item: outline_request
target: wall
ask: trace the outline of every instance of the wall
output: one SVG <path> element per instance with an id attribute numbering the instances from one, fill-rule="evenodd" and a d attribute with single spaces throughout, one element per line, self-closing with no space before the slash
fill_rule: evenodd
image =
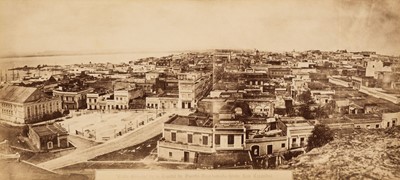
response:
<path id="1" fill-rule="evenodd" d="M 250 140 L 246 140 L 246 148 L 244 149 L 251 151 L 253 146 L 259 146 L 259 156 L 266 155 L 267 155 L 267 147 L 268 145 L 272 145 L 272 147 L 273 153 L 277 153 L 282 150 L 287 150 L 288 145 L 286 141 L 286 137 L 281 137 L 277 138 L 273 137 L 267 137 L 263 138 L 259 138 Z M 284 147 L 282 147 L 282 144 L 284 144 Z"/>
<path id="2" fill-rule="evenodd" d="M 381 127 L 384 128 L 388 128 L 394 126 L 399 126 L 400 124 L 400 112 L 396 112 L 394 113 L 384 113 L 382 114 L 382 118 Z M 393 122 L 394 120 L 394 124 Z"/>
<path id="3" fill-rule="evenodd" d="M 158 145 L 158 160 L 161 161 L 166 161 L 164 160 L 171 161 L 175 161 L 184 162 L 184 150 L 168 148 L 164 147 L 159 147 Z M 195 158 L 195 154 L 196 152 L 187 151 L 185 152 L 189 152 L 189 162 L 194 162 Z M 170 156 L 170 153 L 172 153 L 172 156 Z"/>
<path id="4" fill-rule="evenodd" d="M 29 128 L 28 136 L 30 140 L 31 139 L 34 145 L 39 149 L 40 149 L 40 144 L 41 146 L 40 142 L 40 138 L 37 133 L 34 132 L 32 128 Z"/>

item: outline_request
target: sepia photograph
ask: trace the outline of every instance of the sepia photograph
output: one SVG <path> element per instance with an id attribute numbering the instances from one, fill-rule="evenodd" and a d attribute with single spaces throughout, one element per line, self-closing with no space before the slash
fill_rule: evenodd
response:
<path id="1" fill-rule="evenodd" d="M 224 179 L 303 180 L 308 179 L 391 180 L 400 179 L 400 0 L 141 0 L 0 0 L 0 180 L 64 180 L 197 179 L 219 180 Z"/>

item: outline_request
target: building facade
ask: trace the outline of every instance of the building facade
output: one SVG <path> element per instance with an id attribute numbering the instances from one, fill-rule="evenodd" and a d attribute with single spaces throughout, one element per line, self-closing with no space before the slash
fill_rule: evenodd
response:
<path id="1" fill-rule="evenodd" d="M 29 126 L 29 130 L 28 135 L 29 139 L 32 140 L 33 144 L 41 151 L 47 151 L 55 149 L 66 148 L 70 147 L 69 146 L 68 137 L 68 132 L 58 124 L 54 123 L 55 124 L 46 124 L 33 126 Z"/>
<path id="2" fill-rule="evenodd" d="M 62 113 L 61 100 L 57 98 L 46 96 L 40 89 L 29 87 L 13 86 L 9 86 L 0 90 L 0 119 L 10 122 L 22 124 L 27 123 L 37 122 L 41 120 L 45 115 L 51 115 L 57 112 Z"/>
<path id="3" fill-rule="evenodd" d="M 87 105 L 86 102 L 86 94 L 93 90 L 91 89 L 85 89 L 87 90 L 75 91 L 69 91 L 53 90 L 53 96 L 60 98 L 62 102 L 62 108 L 65 109 L 71 110 L 80 109 L 85 109 Z"/>

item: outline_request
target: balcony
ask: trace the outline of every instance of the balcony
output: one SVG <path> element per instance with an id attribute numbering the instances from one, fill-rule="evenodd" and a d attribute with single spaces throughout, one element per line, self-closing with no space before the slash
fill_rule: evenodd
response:
<path id="1" fill-rule="evenodd" d="M 308 145 L 304 142 L 299 143 L 301 144 L 297 143 L 292 143 L 292 148 L 296 148 L 305 147 Z"/>
<path id="2" fill-rule="evenodd" d="M 241 144 L 240 146 L 234 146 L 234 144 L 229 144 L 225 146 L 222 146 L 219 144 L 215 146 L 215 149 L 218 150 L 244 150 L 245 146 L 246 145 Z"/>
<path id="3" fill-rule="evenodd" d="M 192 145 L 186 144 L 173 142 L 169 142 L 164 140 L 160 140 L 158 143 L 159 146 L 161 147 L 172 148 L 185 150 L 199 152 L 207 153 L 211 153 L 213 152 L 213 148 L 210 146 L 208 146 Z"/>

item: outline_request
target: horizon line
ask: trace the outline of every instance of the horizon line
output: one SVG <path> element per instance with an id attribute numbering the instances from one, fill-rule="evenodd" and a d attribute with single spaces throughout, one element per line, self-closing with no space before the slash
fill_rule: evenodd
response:
<path id="1" fill-rule="evenodd" d="M 64 56 L 69 56 L 92 55 L 102 55 L 123 54 L 146 53 L 169 53 L 173 54 L 177 53 L 194 52 L 204 52 L 220 50 L 246 51 L 254 50 L 258 50 L 261 52 L 277 52 L 281 53 L 288 52 L 298 52 L 313 51 L 315 50 L 325 52 L 334 52 L 340 50 L 345 50 L 348 52 L 374 52 L 379 55 L 389 56 L 396 57 L 400 57 L 400 54 L 394 55 L 396 54 L 381 54 L 376 51 L 366 50 L 357 51 L 353 51 L 345 49 L 329 50 L 312 49 L 306 50 L 298 50 L 296 51 L 295 49 L 291 50 L 263 50 L 256 48 L 214 48 L 210 49 L 206 49 L 188 50 L 174 50 L 152 51 L 117 51 L 93 52 L 85 52 L 63 51 L 47 51 L 32 53 L 27 53 L 20 55 L 14 55 L 12 54 L 0 56 L 1 59 L 10 58 L 10 59 L 14 58 L 18 58 L 41 57 Z"/>

